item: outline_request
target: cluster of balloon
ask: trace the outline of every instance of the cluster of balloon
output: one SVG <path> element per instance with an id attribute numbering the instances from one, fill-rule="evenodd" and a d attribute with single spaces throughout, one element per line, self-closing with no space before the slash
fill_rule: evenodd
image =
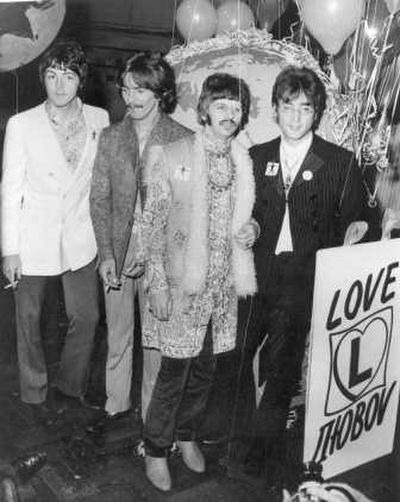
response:
<path id="1" fill-rule="evenodd" d="M 357 28 L 362 18 L 365 7 L 365 0 L 299 0 L 300 15 L 304 24 L 308 31 L 320 44 L 326 53 L 333 56 L 338 53 L 347 39 Z"/>
<path id="2" fill-rule="evenodd" d="M 178 7 L 176 14 L 176 24 L 179 31 L 187 42 L 204 40 L 218 34 L 240 30 L 246 30 L 253 27 L 257 24 L 260 28 L 271 29 L 274 23 L 285 10 L 291 0 L 249 0 L 246 2 L 238 0 L 182 0 Z"/>
<path id="3" fill-rule="evenodd" d="M 384 32 L 385 27 L 388 21 L 389 13 L 387 6 L 383 0 L 368 0 L 366 7 L 365 12 L 358 31 L 349 37 L 340 51 L 333 59 L 333 64 L 336 76 L 339 78 L 345 89 L 353 88 L 356 84 L 353 80 L 354 71 L 362 78 L 364 82 L 368 81 L 375 65 L 376 59 L 376 52 L 378 48 L 378 43 Z"/>

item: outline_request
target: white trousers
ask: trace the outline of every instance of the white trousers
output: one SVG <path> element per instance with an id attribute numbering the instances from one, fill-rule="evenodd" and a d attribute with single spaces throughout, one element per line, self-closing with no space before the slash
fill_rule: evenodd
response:
<path id="1" fill-rule="evenodd" d="M 143 312 L 144 302 L 143 280 L 123 277 L 121 288 L 117 290 L 105 291 L 105 301 L 108 335 L 108 349 L 106 367 L 106 389 L 107 399 L 105 408 L 108 414 L 113 414 L 126 411 L 131 408 L 131 397 L 133 346 L 134 340 L 134 321 L 135 317 L 134 306 L 135 295 L 138 294 L 140 314 Z M 144 348 L 143 353 L 143 363 L 141 407 L 143 421 L 145 417 L 159 369 L 161 357 L 158 350 Z"/>

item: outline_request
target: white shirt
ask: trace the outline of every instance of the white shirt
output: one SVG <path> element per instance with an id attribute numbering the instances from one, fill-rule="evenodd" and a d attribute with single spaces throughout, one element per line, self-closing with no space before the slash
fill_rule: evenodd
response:
<path id="1" fill-rule="evenodd" d="M 286 201 L 285 208 L 285 212 L 280 233 L 275 250 L 276 256 L 282 252 L 293 251 L 293 245 L 290 227 L 290 220 L 288 202 L 288 194 L 292 184 L 305 158 L 313 140 L 313 133 L 311 132 L 301 139 L 298 143 L 292 144 L 287 142 L 282 136 L 280 146 L 280 162 L 285 189 Z"/>

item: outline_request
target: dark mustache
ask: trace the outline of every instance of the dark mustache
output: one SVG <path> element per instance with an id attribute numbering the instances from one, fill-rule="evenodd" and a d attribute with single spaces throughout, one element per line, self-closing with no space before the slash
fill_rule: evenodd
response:
<path id="1" fill-rule="evenodd" d="M 229 123 L 233 125 L 237 125 L 237 122 L 235 120 L 229 119 L 224 119 L 226 120 L 222 120 L 218 123 L 221 125 L 227 123 Z"/>

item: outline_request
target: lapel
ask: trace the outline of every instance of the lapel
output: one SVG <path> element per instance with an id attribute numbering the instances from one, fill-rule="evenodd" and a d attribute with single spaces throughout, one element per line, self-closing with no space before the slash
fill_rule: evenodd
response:
<path id="1" fill-rule="evenodd" d="M 132 174 L 133 174 L 138 165 L 137 160 L 139 156 L 139 151 L 138 142 L 133 119 L 128 115 L 126 115 L 120 124 L 121 126 L 119 133 L 114 135 L 113 140 L 117 142 L 115 151 L 120 161 L 118 163 L 124 170 L 127 163 L 132 167 Z"/>
<path id="2" fill-rule="evenodd" d="M 87 107 L 84 104 L 82 110 L 84 118 L 86 129 L 86 139 L 85 143 L 79 163 L 76 170 L 74 174 L 79 172 L 85 164 L 88 155 L 93 151 L 93 147 L 97 147 L 97 137 L 99 133 L 98 129 L 94 120 Z"/>
<path id="3" fill-rule="evenodd" d="M 310 148 L 307 153 L 299 170 L 293 182 L 292 189 L 312 179 L 317 171 L 324 165 L 324 161 L 318 153 L 318 138 L 314 133 L 314 135 Z"/>
<path id="4" fill-rule="evenodd" d="M 167 131 L 169 126 L 168 122 L 170 121 L 169 117 L 162 113 L 161 112 L 159 118 L 157 121 L 151 131 L 148 139 L 142 153 L 141 158 L 141 162 L 143 166 L 146 161 L 148 154 L 149 150 L 153 145 L 162 144 L 165 142 L 163 140 L 165 135 L 165 131 Z"/>

